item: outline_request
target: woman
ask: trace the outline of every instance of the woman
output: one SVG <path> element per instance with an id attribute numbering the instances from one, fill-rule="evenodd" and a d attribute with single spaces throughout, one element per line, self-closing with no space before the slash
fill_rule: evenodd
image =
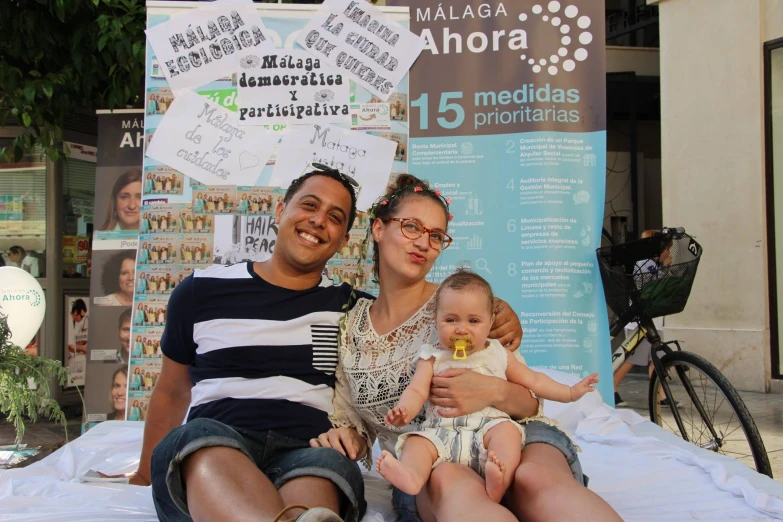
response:
<path id="1" fill-rule="evenodd" d="M 149 261 L 149 252 L 147 242 L 143 242 L 139 250 L 138 259 L 138 264 L 147 264 Z"/>
<path id="2" fill-rule="evenodd" d="M 340 439 L 352 437 L 356 448 L 356 430 L 369 442 L 376 437 L 384 449 L 392 448 L 401 431 L 416 429 L 415 424 L 399 429 L 386 426 L 383 418 L 410 382 L 421 343 L 436 339 L 433 298 L 437 285 L 427 282 L 425 277 L 440 253 L 452 241 L 446 233 L 449 217 L 448 202 L 424 182 L 410 175 L 401 175 L 375 208 L 375 218 L 371 225 L 375 276 L 381 282 L 378 300 L 360 299 L 349 314 L 340 341 L 340 365 L 337 372 L 338 386 L 332 423 L 338 427 L 310 442 L 312 446 L 340 447 Z M 584 487 L 584 479 L 573 444 L 562 431 L 541 421 L 529 420 L 526 424 L 527 442 L 522 451 L 522 460 L 503 505 L 496 504 L 487 496 L 483 480 L 473 470 L 459 464 L 442 464 L 436 467 L 424 491 L 416 499 L 395 490 L 393 497 L 394 506 L 404 521 L 490 520 L 494 521 L 539 520 L 583 520 L 588 513 L 591 520 L 616 521 L 620 519 L 602 499 Z M 449 410 L 443 416 L 459 416 L 492 405 L 517 419 L 541 416 L 540 405 L 525 388 L 494 377 L 488 377 L 464 370 L 451 370 L 433 379 L 432 404 Z M 516 348 L 520 339 L 510 339 L 498 330 L 489 334 Z"/>
<path id="3" fill-rule="evenodd" d="M 242 196 L 238 204 L 236 212 L 244 214 L 247 213 L 249 208 L 247 196 L 249 196 L 245 193 L 246 194 L 242 194 Z"/>
<path id="4" fill-rule="evenodd" d="M 131 377 L 130 389 L 136 391 L 140 390 L 142 386 L 141 369 L 138 367 L 136 367 Z"/>
<path id="5" fill-rule="evenodd" d="M 129 412 L 128 419 L 126 420 L 132 421 L 136 421 L 141 420 L 141 410 L 139 406 L 139 400 L 134 400 L 133 404 Z"/>
<path id="6" fill-rule="evenodd" d="M 193 206 L 192 211 L 195 213 L 199 213 L 204 212 L 205 208 L 205 204 L 202 193 L 198 192 L 197 195 L 195 202 Z"/>
<path id="7" fill-rule="evenodd" d="M 144 194 L 149 194 L 153 193 L 153 186 L 154 182 L 153 180 L 153 176 L 151 172 L 149 172 L 146 176 L 144 182 Z"/>
<path id="8" fill-rule="evenodd" d="M 127 391 L 127 369 L 124 367 L 120 367 L 113 373 L 110 394 L 110 403 L 112 410 L 107 416 L 107 420 L 125 420 L 126 393 Z"/>
<path id="9" fill-rule="evenodd" d="M 112 231 L 127 230 L 138 230 L 139 226 L 142 195 L 142 173 L 140 169 L 134 169 L 124 173 L 118 178 L 113 187 L 105 221 L 100 230 Z"/>
<path id="10" fill-rule="evenodd" d="M 139 335 L 134 343 L 134 346 L 132 350 L 131 357 L 134 358 L 141 358 L 143 355 L 143 348 L 142 337 Z M 141 314 L 144 315 L 144 313 L 142 310 Z"/>
<path id="11" fill-rule="evenodd" d="M 147 109 L 147 114 L 150 115 L 155 115 L 157 110 L 157 99 L 156 95 L 152 94 L 150 96 Z"/>
<path id="12" fill-rule="evenodd" d="M 143 304 L 138 304 L 134 313 L 133 318 L 133 325 L 136 327 L 143 326 L 144 322 L 144 315 Z M 139 293 L 137 287 L 137 294 Z M 143 283 L 146 285 L 146 282 Z"/>
<path id="13" fill-rule="evenodd" d="M 95 298 L 95 304 L 102 306 L 132 306 L 135 281 L 135 252 L 132 250 L 122 250 L 110 257 L 108 261 L 104 264 L 103 271 L 101 278 L 101 284 L 106 295 Z"/>

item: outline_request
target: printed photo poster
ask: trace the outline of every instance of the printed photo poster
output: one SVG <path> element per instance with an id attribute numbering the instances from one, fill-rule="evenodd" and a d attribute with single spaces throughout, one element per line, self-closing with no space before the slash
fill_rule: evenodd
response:
<path id="1" fill-rule="evenodd" d="M 185 175 L 171 168 L 160 165 L 145 167 L 143 177 L 143 196 L 158 196 L 183 195 Z"/>
<path id="2" fill-rule="evenodd" d="M 168 88 L 154 87 L 148 90 L 145 102 L 146 112 L 147 115 L 165 115 L 174 98 L 172 91 Z"/>
<path id="3" fill-rule="evenodd" d="M 440 256 L 429 277 L 437 283 L 459 266 L 469 266 L 491 283 L 498 296 L 506 300 L 519 314 L 525 333 L 521 349 L 529 365 L 560 370 L 581 377 L 598 371 L 601 381 L 598 388 L 603 400 L 611 404 L 613 397 L 606 308 L 594 250 L 600 245 L 605 196 L 606 160 L 605 50 L 600 36 L 604 33 L 604 3 L 585 0 L 546 2 L 527 0 L 447 7 L 433 0 L 390 0 L 389 4 L 410 6 L 412 32 L 426 36 L 427 44 L 411 71 L 408 151 L 410 172 L 429 180 L 452 200 L 449 233 L 456 241 Z"/>
<path id="4" fill-rule="evenodd" d="M 70 388 L 84 385 L 86 372 L 88 345 L 89 323 L 89 296 L 77 296 L 65 295 L 65 346 L 63 358 L 64 365 L 70 372 L 65 388 Z"/>
<path id="5" fill-rule="evenodd" d="M 266 125 L 278 123 L 298 124 L 311 123 L 347 123 L 349 119 L 350 88 L 348 79 L 342 72 L 332 68 L 325 62 L 302 50 L 281 50 L 266 54 L 245 53 L 240 59 L 240 70 L 238 78 L 237 101 L 239 116 L 239 125 Z"/>
<path id="6" fill-rule="evenodd" d="M 98 152 L 95 192 L 95 230 L 94 239 L 99 240 L 108 239 L 112 240 L 135 239 L 138 235 L 140 211 L 142 199 L 142 168 L 144 135 L 143 110 L 98 115 L 99 117 Z"/>
<path id="7" fill-rule="evenodd" d="M 214 257 L 212 261 L 216 264 L 229 265 L 247 261 L 265 261 L 272 255 L 276 241 L 278 229 L 273 215 L 260 215 L 256 216 L 216 216 L 216 232 L 214 236 Z"/>
<path id="8" fill-rule="evenodd" d="M 286 187 L 304 172 L 308 163 L 319 162 L 339 170 L 355 179 L 359 184 L 361 189 L 358 195 L 357 208 L 364 211 L 368 210 L 379 196 L 385 191 L 386 183 L 392 170 L 397 144 L 393 141 L 361 132 L 351 131 L 334 126 L 314 124 L 300 127 L 285 136 L 282 142 L 279 156 L 274 168 L 271 184 Z"/>
<path id="9" fill-rule="evenodd" d="M 382 103 L 365 103 L 361 104 L 353 103 L 350 105 L 351 123 L 351 129 L 356 130 L 369 130 L 373 129 L 390 130 L 391 128 L 390 108 L 388 104 Z"/>
<path id="10" fill-rule="evenodd" d="M 90 312 L 89 334 L 84 398 L 85 404 L 85 428 L 88 429 L 98 422 L 109 420 L 125 420 L 125 413 L 129 364 L 132 314 L 131 307 L 94 307 Z"/>
<path id="11" fill-rule="evenodd" d="M 193 10 L 147 29 L 147 40 L 152 47 L 170 88 L 177 94 L 206 84 L 235 72 L 239 54 L 243 50 L 274 51 L 274 46 L 256 9 L 252 4 L 239 4 L 235 2 L 216 2 Z"/>
<path id="12" fill-rule="evenodd" d="M 425 46 L 425 40 L 396 22 L 370 3 L 359 0 L 326 0 L 297 37 L 296 42 L 314 56 L 325 61 L 335 68 L 346 71 L 357 84 L 386 101 L 402 80 Z"/>

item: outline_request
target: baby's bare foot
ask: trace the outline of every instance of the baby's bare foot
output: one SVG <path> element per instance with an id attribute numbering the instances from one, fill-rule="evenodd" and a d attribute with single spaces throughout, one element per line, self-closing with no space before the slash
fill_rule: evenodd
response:
<path id="1" fill-rule="evenodd" d="M 509 484 L 506 484 L 504 478 L 506 469 L 504 464 L 497 456 L 494 451 L 489 451 L 485 471 L 486 490 L 489 497 L 496 502 L 500 502 Z"/>
<path id="2" fill-rule="evenodd" d="M 383 450 L 381 456 L 377 459 L 376 464 L 377 471 L 388 481 L 393 485 L 405 493 L 412 495 L 418 494 L 426 481 L 427 477 L 421 477 L 417 475 L 414 469 L 399 461 L 390 452 Z"/>

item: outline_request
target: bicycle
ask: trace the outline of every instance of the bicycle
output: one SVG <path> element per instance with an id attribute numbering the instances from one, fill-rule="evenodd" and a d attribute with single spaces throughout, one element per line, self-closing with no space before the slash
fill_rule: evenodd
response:
<path id="1" fill-rule="evenodd" d="M 629 322 L 637 322 L 636 330 L 611 354 L 614 373 L 645 339 L 651 344 L 651 357 L 654 369 L 650 380 L 648 401 L 650 420 L 668 431 L 702 448 L 741 459 L 752 456 L 756 471 L 772 478 L 772 471 L 764 444 L 750 413 L 736 390 L 717 368 L 701 356 L 683 350 L 677 340 L 663 342 L 652 318 L 680 313 L 687 303 L 703 248 L 681 228 L 665 228 L 651 237 L 603 247 L 596 250 L 607 304 L 616 316 L 610 327 L 611 338 L 617 336 Z"/>

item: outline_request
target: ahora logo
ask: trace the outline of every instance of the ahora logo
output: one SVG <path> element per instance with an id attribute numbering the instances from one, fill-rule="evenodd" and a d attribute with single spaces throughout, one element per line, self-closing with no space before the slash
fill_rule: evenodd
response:
<path id="1" fill-rule="evenodd" d="M 482 53 L 486 51 L 497 52 L 504 48 L 521 53 L 518 58 L 530 66 L 533 73 L 545 72 L 552 76 L 562 72 L 568 73 L 576 69 L 576 63 L 586 60 L 588 56 L 587 46 L 593 41 L 593 34 L 589 31 L 592 21 L 590 17 L 579 12 L 579 8 L 571 2 L 552 1 L 536 3 L 528 8 L 507 2 L 510 12 L 501 1 L 494 9 L 487 3 L 482 3 L 474 8 L 470 4 L 460 8 L 438 4 L 437 9 L 417 7 L 416 12 L 416 21 L 425 23 L 452 20 L 462 20 L 484 18 L 503 18 L 519 20 L 521 27 L 509 30 L 495 30 L 490 32 L 477 31 L 464 35 L 449 28 L 435 29 L 426 26 L 420 34 L 426 40 L 424 48 L 434 54 L 462 54 L 464 46 L 465 52 Z M 543 48 L 537 38 L 528 43 L 528 35 L 542 35 L 550 31 L 556 37 L 551 47 Z M 441 38 L 434 36 L 433 30 L 442 32 Z M 522 7 L 517 15 L 512 9 Z"/>

